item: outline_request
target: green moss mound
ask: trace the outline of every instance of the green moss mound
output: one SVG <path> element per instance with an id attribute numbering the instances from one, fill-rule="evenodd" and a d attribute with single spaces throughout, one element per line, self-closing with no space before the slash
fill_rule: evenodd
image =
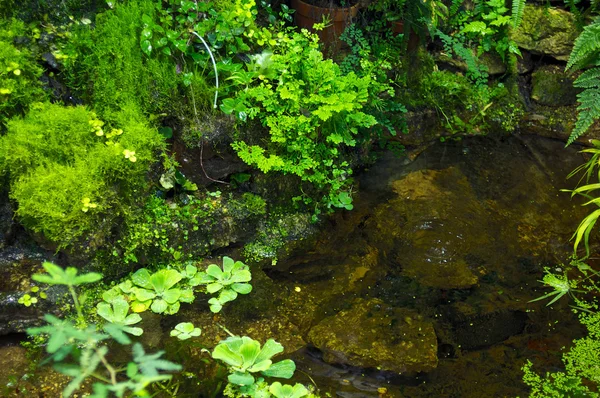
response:
<path id="1" fill-rule="evenodd" d="M 32 102 L 44 100 L 45 94 L 39 80 L 42 70 L 36 63 L 34 58 L 29 50 L 23 46 L 19 49 L 14 43 L 16 38 L 24 34 L 25 28 L 22 22 L 15 20 L 10 21 L 0 21 L 0 129 L 10 117 L 25 113 Z"/>
<path id="2" fill-rule="evenodd" d="M 9 176 L 11 183 L 10 197 L 19 204 L 16 213 L 25 227 L 44 236 L 62 247 L 73 245 L 86 234 L 94 232 L 103 225 L 109 226 L 115 218 L 127 211 L 128 206 L 144 191 L 147 183 L 145 176 L 157 150 L 164 144 L 157 130 L 148 127 L 138 113 L 135 107 L 127 106 L 115 116 L 115 125 L 106 125 L 93 113 L 82 107 L 66 107 L 50 104 L 37 104 L 25 118 L 11 120 L 8 124 L 8 133 L 0 139 L 0 170 Z"/>

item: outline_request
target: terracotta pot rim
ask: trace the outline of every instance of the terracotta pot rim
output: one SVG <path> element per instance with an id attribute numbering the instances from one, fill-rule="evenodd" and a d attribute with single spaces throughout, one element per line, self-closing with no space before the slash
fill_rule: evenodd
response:
<path id="1" fill-rule="evenodd" d="M 332 14 L 354 12 L 353 11 L 359 9 L 359 3 L 357 3 L 348 7 L 335 7 L 327 8 L 315 6 L 308 3 L 302 0 L 291 0 L 291 8 L 294 8 L 295 10 L 303 15 L 308 15 L 303 13 L 302 13 L 300 9 L 305 9 L 308 13 L 308 9 L 315 10 L 321 13 L 330 13 Z M 295 3 L 302 7 L 295 7 L 293 6 Z"/>

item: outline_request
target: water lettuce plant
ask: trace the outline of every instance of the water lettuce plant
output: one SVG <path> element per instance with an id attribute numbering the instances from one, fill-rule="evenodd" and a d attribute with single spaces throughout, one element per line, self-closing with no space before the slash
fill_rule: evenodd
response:
<path id="1" fill-rule="evenodd" d="M 129 326 L 141 322 L 141 317 L 138 313 L 128 314 L 130 307 L 128 302 L 121 296 L 112 300 L 110 303 L 103 301 L 97 304 L 97 314 L 109 322 L 115 324 L 122 326 L 124 332 L 137 336 L 140 336 L 143 332 L 142 328 Z"/>
<path id="2" fill-rule="evenodd" d="M 225 303 L 235 300 L 239 294 L 249 294 L 252 290 L 252 286 L 248 283 L 251 279 L 251 274 L 247 266 L 240 261 L 234 261 L 231 257 L 224 256 L 222 268 L 215 264 L 210 264 L 207 268 L 205 272 L 198 272 L 189 282 L 192 286 L 199 285 L 206 285 L 206 289 L 208 293 L 212 294 L 220 291 L 219 297 L 212 297 L 209 301 L 211 311 L 215 313 L 219 312 Z"/>
<path id="3" fill-rule="evenodd" d="M 180 340 L 186 340 L 192 337 L 196 337 L 200 336 L 201 332 L 201 328 L 194 327 L 193 323 L 189 322 L 183 322 L 176 325 L 174 329 L 170 332 L 170 336 L 176 337 Z"/>
<path id="4" fill-rule="evenodd" d="M 279 382 L 274 382 L 269 388 L 269 392 L 277 398 L 300 398 L 309 395 L 308 389 L 302 384 L 298 383 L 293 386 L 289 385 L 283 385 Z"/>
<path id="5" fill-rule="evenodd" d="M 228 367 L 231 372 L 228 377 L 228 381 L 233 384 L 241 386 L 247 386 L 251 385 L 256 381 L 252 373 L 259 373 L 264 376 L 290 379 L 295 371 L 295 364 L 292 360 L 288 359 L 275 363 L 270 359 L 283 351 L 283 346 L 272 339 L 267 340 L 262 347 L 259 342 L 246 336 L 231 336 L 217 345 L 212 352 L 213 359 L 217 359 L 223 361 Z"/>
<path id="6" fill-rule="evenodd" d="M 181 288 L 175 285 L 184 278 L 178 271 L 171 269 L 163 269 L 151 274 L 147 269 L 143 268 L 134 273 L 130 278 L 134 286 L 130 290 L 134 298 L 131 305 L 135 312 L 142 312 L 148 308 L 157 313 L 174 314 L 180 309 L 180 302 L 192 302 L 194 298 L 193 292 L 189 289 Z"/>

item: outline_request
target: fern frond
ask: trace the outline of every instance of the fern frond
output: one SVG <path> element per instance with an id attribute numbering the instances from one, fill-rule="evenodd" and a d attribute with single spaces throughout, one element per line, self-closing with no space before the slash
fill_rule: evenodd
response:
<path id="1" fill-rule="evenodd" d="M 587 131 L 587 130 L 600 116 L 600 81 L 598 78 L 600 75 L 600 68 L 594 68 L 593 70 L 587 71 L 574 83 L 578 87 L 586 87 L 586 89 L 578 95 L 578 100 L 580 104 L 578 107 L 578 117 L 574 128 L 569 137 L 567 144 L 568 146 L 572 143 Z M 597 79 L 594 85 L 593 79 Z M 584 79 L 581 83 L 580 80 L 583 77 Z"/>
<path id="2" fill-rule="evenodd" d="M 523 16 L 525 4 L 525 0 L 512 0 L 512 12 L 511 16 L 512 22 L 512 26 L 515 30 L 520 25 Z"/>
<path id="3" fill-rule="evenodd" d="M 585 71 L 574 81 L 573 86 L 579 88 L 583 88 L 588 89 L 586 88 L 600 87 L 600 68 L 594 68 Z"/>
<path id="4" fill-rule="evenodd" d="M 452 0 L 452 3 L 449 9 L 449 16 L 451 17 L 457 14 L 464 1 L 465 0 Z"/>
<path id="5" fill-rule="evenodd" d="M 575 70 L 579 69 L 585 66 L 591 58 L 597 58 L 598 54 L 600 51 L 600 17 L 595 19 L 592 23 L 584 28 L 583 32 L 579 35 L 575 41 L 573 49 L 566 67 L 566 70 L 572 69 Z"/>

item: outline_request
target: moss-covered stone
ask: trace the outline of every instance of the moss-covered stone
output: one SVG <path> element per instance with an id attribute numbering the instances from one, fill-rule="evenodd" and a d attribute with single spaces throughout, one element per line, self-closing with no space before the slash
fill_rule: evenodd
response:
<path id="1" fill-rule="evenodd" d="M 511 33 L 511 38 L 516 42 L 519 47 L 540 55 L 549 55 L 559 60 L 568 60 L 574 41 L 578 35 L 578 31 L 575 24 L 575 17 L 570 13 L 563 10 L 542 6 L 527 4 L 524 11 L 522 21 L 519 27 Z"/>
<path id="2" fill-rule="evenodd" d="M 432 323 L 425 320 L 414 310 L 390 307 L 378 299 L 356 299 L 350 309 L 344 310 L 333 316 L 326 318 L 310 330 L 309 339 L 316 347 L 323 351 L 325 362 L 344 364 L 366 368 L 376 368 L 402 373 L 424 372 L 433 370 L 437 365 L 437 339 Z"/>
<path id="3" fill-rule="evenodd" d="M 556 65 L 546 65 L 536 70 L 532 75 L 532 87 L 531 98 L 540 104 L 548 106 L 565 106 L 574 105 L 577 101 L 577 95 L 580 90 L 574 87 L 573 84 L 575 77 L 564 72 L 562 68 Z"/>

